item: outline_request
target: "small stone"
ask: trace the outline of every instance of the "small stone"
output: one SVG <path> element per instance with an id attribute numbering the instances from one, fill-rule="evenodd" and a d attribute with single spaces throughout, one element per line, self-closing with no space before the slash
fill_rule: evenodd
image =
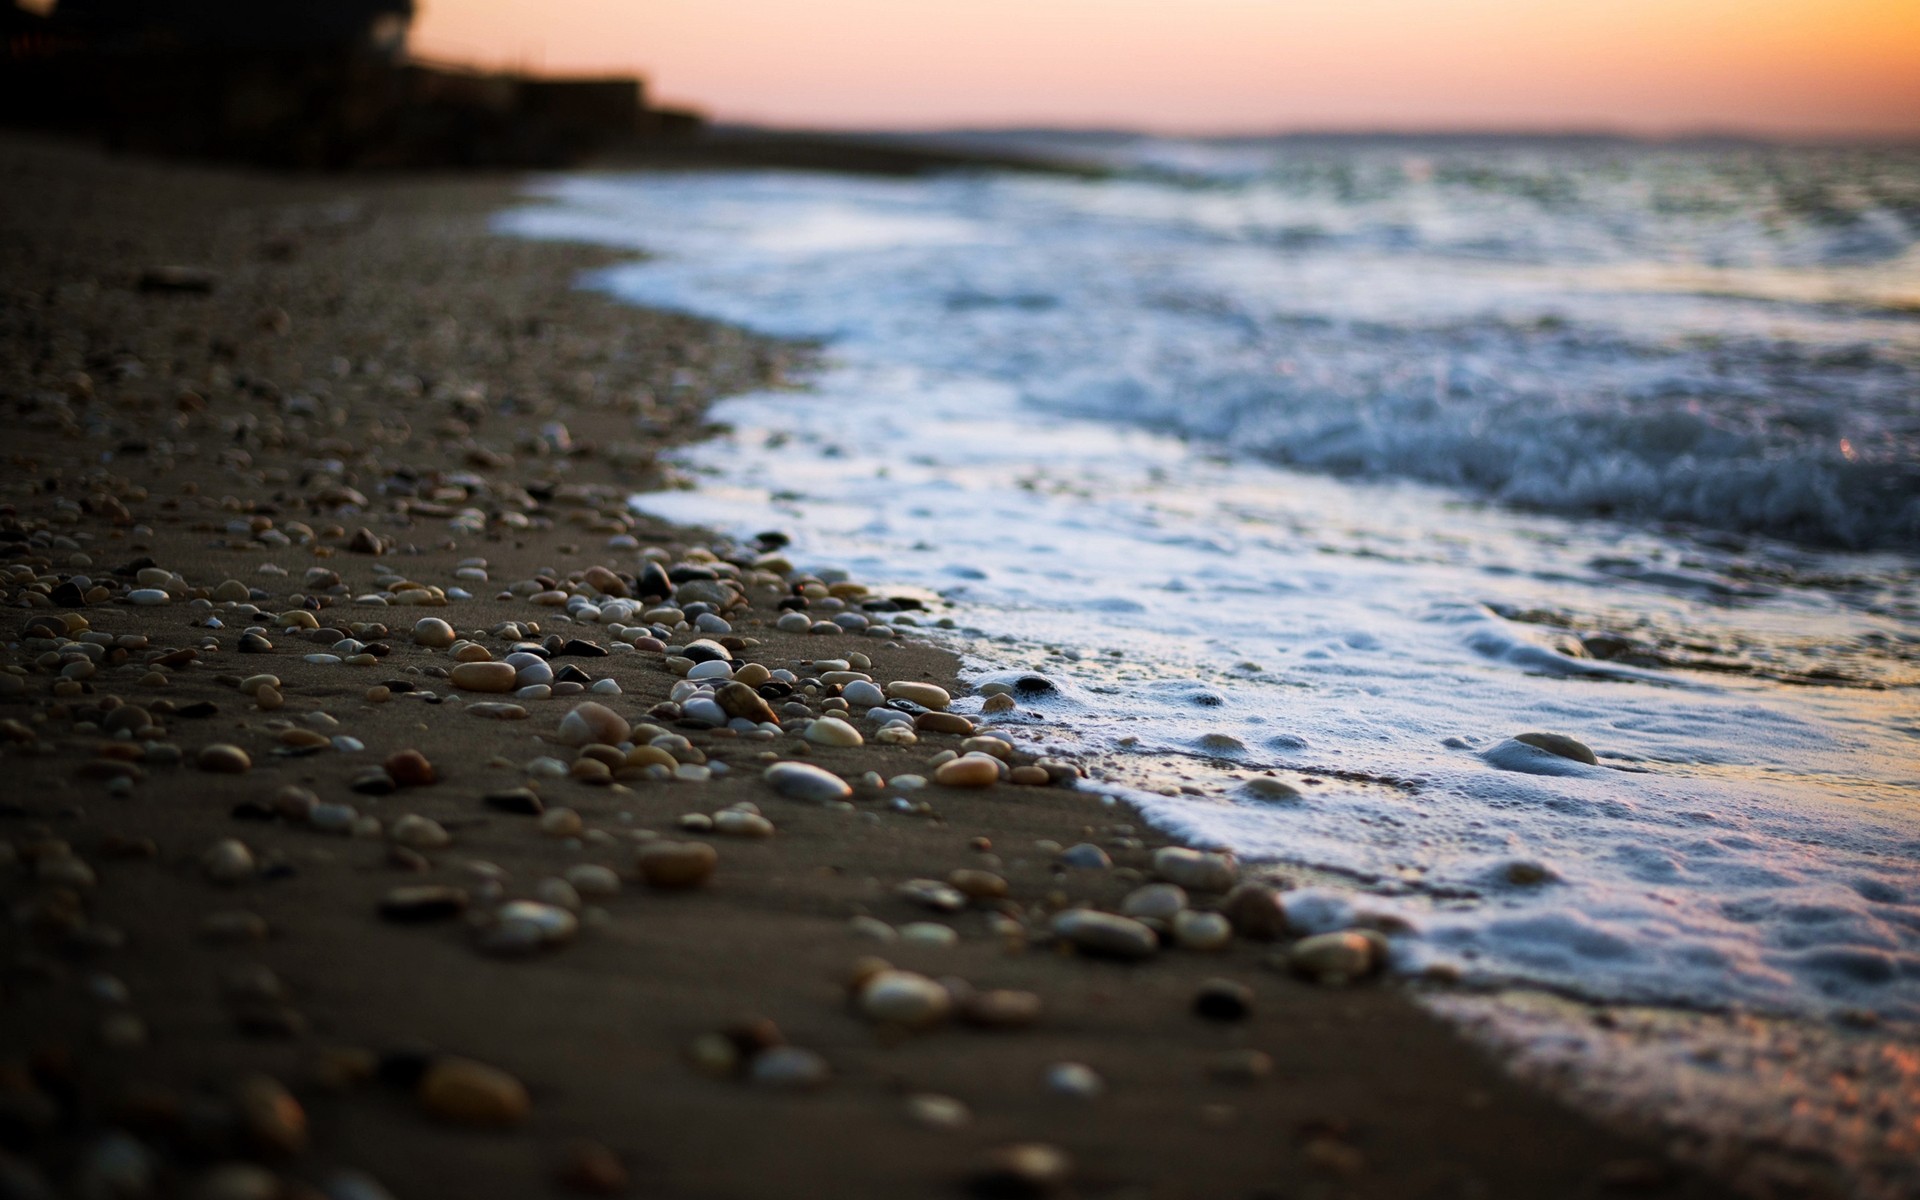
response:
<path id="1" fill-rule="evenodd" d="M 1000 781 L 1001 765 L 995 757 L 978 753 L 970 753 L 941 764 L 934 772 L 934 781 L 944 786 L 967 788 L 980 788 L 994 785 Z"/>
<path id="2" fill-rule="evenodd" d="M 1036 1200 L 1059 1193 L 1064 1189 L 1073 1171 L 1072 1158 L 1056 1147 L 1041 1143 L 1022 1143 L 998 1147 L 988 1154 L 983 1165 L 968 1176 L 968 1190 L 973 1195 L 988 1200 Z"/>
<path id="3" fill-rule="evenodd" d="M 909 1029 L 927 1029 L 944 1021 L 952 1007 L 952 999 L 946 988 L 924 976 L 909 971 L 887 970 L 873 975 L 860 989 L 858 1003 L 863 1014 L 873 1021 Z"/>
<path id="4" fill-rule="evenodd" d="M 837 747 L 856 747 L 864 744 L 864 738 L 853 726 L 842 720 L 832 717 L 824 717 L 812 721 L 808 726 L 804 735 L 805 740 L 814 744 Z"/>
<path id="5" fill-rule="evenodd" d="M 1271 1075 L 1273 1068 L 1272 1057 L 1261 1051 L 1243 1048 L 1223 1051 L 1210 1056 L 1206 1062 L 1207 1073 L 1220 1080 L 1239 1083 L 1254 1083 Z"/>
<path id="6" fill-rule="evenodd" d="M 385 920 L 402 924 L 423 923 L 454 918 L 463 914 L 468 907 L 469 895 L 465 889 L 448 886 L 408 886 L 389 890 L 380 902 L 379 913 Z"/>
<path id="7" fill-rule="evenodd" d="M 970 719 L 961 714 L 946 712 L 931 711 L 919 713 L 913 717 L 912 727 L 915 731 L 966 736 L 973 733 L 974 727 Z"/>
<path id="8" fill-rule="evenodd" d="M 629 593 L 627 586 L 619 576 L 606 567 L 597 565 L 586 568 L 581 581 L 603 595 L 618 598 L 626 598 Z"/>
<path id="9" fill-rule="evenodd" d="M 996 900 L 1006 897 L 1009 890 L 1007 882 L 1004 878 L 991 872 L 975 869 L 958 869 L 948 874 L 947 884 L 968 898 L 974 900 Z"/>
<path id="10" fill-rule="evenodd" d="M 566 1145 L 557 1175 L 558 1181 L 568 1190 L 589 1195 L 614 1195 L 626 1190 L 630 1181 L 629 1173 L 617 1154 L 600 1143 L 576 1138 Z"/>
<path id="11" fill-rule="evenodd" d="M 1227 918 L 1219 913 L 1185 910 L 1172 917 L 1172 930 L 1175 943 L 1183 949 L 1206 952 L 1222 950 L 1230 944 L 1232 937 L 1232 928 Z"/>
<path id="12" fill-rule="evenodd" d="M 966 894 L 954 887 L 936 880 L 914 879 L 903 882 L 896 889 L 897 895 L 916 904 L 938 912 L 949 913 L 957 912 L 965 907 L 967 900 Z"/>
<path id="13" fill-rule="evenodd" d="M 626 719 L 605 706 L 595 702 L 582 702 L 562 718 L 557 732 L 559 740 L 566 745 L 577 747 L 593 744 L 615 745 L 627 739 L 631 727 Z"/>
<path id="14" fill-rule="evenodd" d="M 831 1069 L 823 1058 L 813 1051 L 791 1046 L 775 1046 L 754 1056 L 748 1068 L 748 1078 L 756 1084 L 778 1090 L 791 1091 L 811 1091 L 824 1087 L 831 1077 Z"/>
<path id="15" fill-rule="evenodd" d="M 572 837 L 578 835 L 584 827 L 584 823 L 579 813 L 569 806 L 546 810 L 539 818 L 539 829 L 545 835 L 551 837 Z"/>
<path id="16" fill-rule="evenodd" d="M 1158 950 L 1158 938 L 1151 928 L 1133 919 L 1088 909 L 1072 909 L 1054 916 L 1051 927 L 1054 934 L 1065 939 L 1080 951 L 1090 955 L 1132 960 L 1150 957 Z"/>
<path id="17" fill-rule="evenodd" d="M 394 753 L 384 761 L 383 768 L 396 784 L 402 787 L 422 786 L 434 784 L 437 778 L 434 767 L 418 750 L 409 749 Z"/>
<path id="18" fill-rule="evenodd" d="M 483 797 L 483 802 L 487 807 L 497 811 L 519 815 L 540 816 L 544 811 L 544 805 L 538 794 L 527 788 L 512 788 L 488 792 Z"/>
<path id="19" fill-rule="evenodd" d="M 388 831 L 389 838 L 397 844 L 419 850 L 438 849 L 451 844 L 452 838 L 446 829 L 436 821 L 416 814 L 406 814 L 393 821 Z"/>
<path id="20" fill-rule="evenodd" d="M 1159 883 L 1143 886 L 1128 894 L 1120 906 L 1125 915 L 1139 919 L 1170 921 L 1187 906 L 1188 898 L 1185 890 L 1173 884 Z"/>
<path id="21" fill-rule="evenodd" d="M 885 695 L 892 698 L 903 699 L 927 709 L 938 711 L 945 711 L 951 703 L 951 695 L 944 689 L 932 684 L 912 681 L 893 681 L 884 686 Z"/>
<path id="22" fill-rule="evenodd" d="M 1234 885 L 1237 871 L 1232 856 L 1176 847 L 1164 847 L 1154 852 L 1152 860 L 1153 870 L 1161 878 L 1192 891 L 1226 891 Z"/>
<path id="23" fill-rule="evenodd" d="M 428 1112 L 440 1118 L 463 1124 L 484 1127 L 507 1127 L 519 1124 L 530 1112 L 531 1102 L 524 1086 L 512 1076 L 493 1067 L 466 1058 L 444 1057 L 433 1062 L 420 1080 L 417 1091 L 418 1100 Z"/>
<path id="24" fill-rule="evenodd" d="M 619 877 L 612 869 L 598 864 L 577 864 L 567 869 L 563 874 L 564 881 L 574 889 L 579 896 L 600 899 L 608 898 L 618 895 L 621 889 Z"/>
<path id="25" fill-rule="evenodd" d="M 1284 935 L 1289 928 L 1278 890 L 1263 884 L 1244 883 L 1233 888 L 1221 902 L 1219 912 L 1227 918 L 1237 936 L 1257 941 L 1272 941 Z"/>
<path id="26" fill-rule="evenodd" d="M 1111 868 L 1112 864 L 1110 856 L 1101 848 L 1090 843 L 1079 843 L 1060 852 L 1056 860 L 1062 865 L 1078 869 L 1103 870 Z"/>
<path id="27" fill-rule="evenodd" d="M 510 663 L 489 661 L 461 662 L 452 667 L 449 678 L 453 686 L 462 690 L 490 693 L 507 693 L 513 691 L 516 685 L 516 669 Z"/>
<path id="28" fill-rule="evenodd" d="M 776 831 L 773 823 L 760 814 L 736 810 L 724 810 L 713 815 L 711 825 L 713 832 L 728 836 L 759 839 L 772 837 Z"/>
<path id="29" fill-rule="evenodd" d="M 636 853 L 636 866 L 644 882 L 651 887 L 663 890 L 678 890 L 698 887 L 707 882 L 716 869 L 718 856 L 712 847 L 702 843 L 657 841 L 642 846 Z"/>
<path id="30" fill-rule="evenodd" d="M 945 1131 L 963 1128 L 972 1122 L 972 1113 L 964 1103 L 951 1097 L 933 1094 L 916 1094 L 907 1098 L 906 1111 L 911 1120 L 926 1128 Z"/>
<path id="31" fill-rule="evenodd" d="M 744 719 L 757 723 L 778 723 L 778 718 L 766 701 L 753 687 L 737 680 L 722 685 L 714 694 L 715 701 L 730 718 Z"/>
<path id="32" fill-rule="evenodd" d="M 1064 1062 L 1051 1065 L 1046 1071 L 1045 1082 L 1049 1090 L 1077 1099 L 1088 1100 L 1096 1098 L 1105 1092 L 1105 1082 L 1099 1074 L 1087 1065 L 1075 1062 Z"/>
<path id="33" fill-rule="evenodd" d="M 503 905 L 495 912 L 495 925 L 483 934 L 483 948 L 497 951 L 529 944 L 542 948 L 568 944 L 578 934 L 579 920 L 568 908 L 549 902 L 518 900 Z"/>
<path id="34" fill-rule="evenodd" d="M 126 595 L 127 601 L 133 605 L 151 607 L 168 605 L 171 601 L 171 596 L 165 591 L 158 588 L 140 588 L 129 591 Z"/>
<path id="35" fill-rule="evenodd" d="M 228 838 L 217 841 L 201 856 L 202 872 L 213 882 L 228 885 L 236 884 L 253 878 L 257 872 L 255 859 L 248 847 L 236 839 Z"/>
<path id="36" fill-rule="evenodd" d="M 236 1087 L 235 1100 L 242 1128 L 251 1144 L 257 1149 L 278 1156 L 290 1157 L 303 1153 L 307 1145 L 307 1117 L 301 1105 L 277 1080 L 263 1074 L 248 1077 Z"/>
<path id="37" fill-rule="evenodd" d="M 1597 756 L 1588 746 L 1572 738 L 1560 734 L 1544 732 L 1526 732 L 1514 736 L 1514 740 L 1558 756 L 1589 765 L 1598 765 Z"/>
<path id="38" fill-rule="evenodd" d="M 1255 996 L 1251 988 L 1230 980 L 1216 978 L 1207 980 L 1200 985 L 1193 1002 L 1193 1013 L 1205 1019 L 1224 1022 L 1235 1022 L 1244 1020 L 1251 1015 Z"/>
<path id="39" fill-rule="evenodd" d="M 1286 964 L 1295 972 L 1331 986 L 1337 986 L 1370 975 L 1378 964 L 1374 941 L 1357 931 L 1341 931 L 1310 936 L 1294 944 L 1286 955 Z"/>
<path id="40" fill-rule="evenodd" d="M 778 762 L 768 767 L 762 777 L 776 792 L 793 799 L 819 803 L 850 799 L 853 793 L 851 787 L 839 776 L 813 765 L 795 762 Z"/>
<path id="41" fill-rule="evenodd" d="M 229 744 L 212 744 L 201 749 L 195 759 L 200 769 L 211 772 L 236 774 L 248 772 L 252 765 L 250 756 L 242 748 Z"/>
<path id="42" fill-rule="evenodd" d="M 381 539 L 370 530 L 360 526 L 350 537 L 346 547 L 349 552 L 370 555 L 381 555 L 385 549 Z"/>
<path id="43" fill-rule="evenodd" d="M 1025 1028 L 1037 1023 L 1043 1013 L 1043 1003 L 1040 996 L 1032 992 L 1007 989 L 988 989 L 967 994 L 960 1003 L 960 1016 L 966 1023 L 982 1028 L 1004 1030 Z"/>
<path id="44" fill-rule="evenodd" d="M 427 617 L 416 622 L 412 631 L 412 640 L 417 645 L 438 649 L 443 649 L 451 646 L 457 638 L 456 632 L 448 622 L 439 618 Z"/>

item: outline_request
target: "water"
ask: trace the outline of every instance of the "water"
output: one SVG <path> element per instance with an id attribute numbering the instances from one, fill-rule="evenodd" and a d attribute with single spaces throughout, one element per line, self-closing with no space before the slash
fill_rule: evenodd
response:
<path id="1" fill-rule="evenodd" d="M 1596 999 L 1920 1019 L 1920 155 L 1797 151 L 1156 144 L 1128 152 L 1151 170 L 1097 182 L 1000 177 L 875 181 L 799 175 L 705 174 L 562 177 L 501 224 L 522 235 L 592 239 L 656 254 L 592 281 L 623 297 L 827 342 L 830 364 L 808 393 L 743 396 L 716 409 L 733 433 L 687 453 L 700 490 L 640 498 L 650 511 L 750 533 L 774 526 L 795 535 L 800 557 L 950 596 L 971 627 L 960 642 L 978 679 L 1037 669 L 1058 686 L 1003 720 L 1035 746 L 1095 751 L 1155 822 L 1302 877 L 1295 918 L 1332 927 L 1369 912 L 1406 924 L 1397 965 L 1453 964 L 1474 979 L 1546 985 Z M 1507 740 L 1535 728 L 1579 737 L 1601 757 L 1588 767 Z"/>

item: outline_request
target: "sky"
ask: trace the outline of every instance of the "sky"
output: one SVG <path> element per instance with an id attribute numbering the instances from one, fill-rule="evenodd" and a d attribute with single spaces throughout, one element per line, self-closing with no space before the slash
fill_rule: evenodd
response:
<path id="1" fill-rule="evenodd" d="M 692 105 L 719 119 L 793 126 L 884 129 L 1042 124 L 1134 128 L 1179 134 L 1341 129 L 1604 129 L 1657 135 L 1717 131 L 1803 136 L 1920 136 L 1920 0 L 1219 0 L 422 0 L 413 49 L 437 60 L 570 73 L 641 73 L 662 100 Z"/>

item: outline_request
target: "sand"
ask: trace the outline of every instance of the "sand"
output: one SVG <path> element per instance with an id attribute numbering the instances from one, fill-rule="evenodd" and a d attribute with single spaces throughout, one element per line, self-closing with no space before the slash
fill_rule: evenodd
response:
<path id="1" fill-rule="evenodd" d="M 797 755 L 803 743 L 688 735 L 731 774 L 703 782 L 541 783 L 546 804 L 572 806 L 603 839 L 568 842 L 482 803 L 484 793 L 525 783 L 521 763 L 571 751 L 547 741 L 573 700 L 530 700 L 527 721 L 492 721 L 402 695 L 372 704 L 366 689 L 389 678 L 446 691 L 444 655 L 411 645 L 404 632 L 423 614 L 471 631 L 524 620 L 607 644 L 606 632 L 494 591 L 543 569 L 636 568 L 635 550 L 609 548 L 625 492 L 669 478 L 653 456 L 700 433 L 708 399 L 798 374 L 808 353 L 702 321 L 621 307 L 573 285 L 606 251 L 491 238 L 485 218 L 516 195 L 509 178 L 295 180 L 123 161 L 15 139 L 0 146 L 0 397 L 10 418 L 1 530 L 53 530 L 78 545 L 5 542 L 5 560 L 57 578 L 151 559 L 201 588 L 234 579 L 272 591 L 277 611 L 315 565 L 371 591 L 376 564 L 445 589 L 462 559 L 485 557 L 491 581 L 447 608 L 327 608 L 319 618 L 389 623 L 391 652 L 373 667 L 305 663 L 320 647 L 272 629 L 270 653 L 238 654 L 239 627 L 193 628 L 187 604 L 34 606 L 10 583 L 6 666 L 28 667 L 21 690 L 0 695 L 6 742 L 0 881 L 10 907 L 0 1019 L 0 1128 L 13 1178 L 31 1169 L 76 1195 L 357 1195 L 338 1172 L 364 1171 L 395 1197 L 525 1197 L 565 1192 L 559 1173 L 580 1138 L 613 1152 L 637 1196 L 958 1196 L 996 1146 L 1044 1142 L 1072 1156 L 1065 1194 L 1138 1197 L 1513 1197 L 1720 1194 L 1646 1140 L 1603 1127 L 1524 1087 L 1385 982 L 1326 988 L 1267 965 L 1275 947 L 1241 939 L 1217 954 L 1167 949 L 1142 964 L 1094 961 L 1047 942 L 1047 914 L 1068 903 L 1116 907 L 1164 839 L 1100 797 L 1067 787 L 925 788 L 926 812 L 897 812 L 891 791 L 860 794 L 849 812 L 782 799 L 760 780 L 761 754 Z M 415 883 L 475 887 L 474 859 L 500 867 L 510 898 L 583 861 L 627 876 L 571 944 L 519 960 L 480 954 L 463 920 L 399 926 L 376 915 L 388 889 Z M 869 954 L 929 976 L 1039 994 L 1044 1015 L 1022 1031 L 877 1028 L 849 1005 L 845 978 Z M 172 648 L 217 636 L 221 647 L 151 688 L 141 667 L 107 667 L 64 699 L 19 645 L 29 619 L 58 612 Z M 772 667 L 862 651 L 877 678 L 956 684 L 956 660 L 924 638 L 809 637 L 771 629 L 778 590 L 759 588 L 735 633 L 760 640 L 740 656 Z M 778 829 L 765 841 L 709 837 L 720 865 L 702 889 L 654 893 L 632 878 L 633 830 L 676 836 L 680 816 L 754 802 Z M 72 718 L 107 697 L 217 706 L 214 716 L 160 718 L 185 765 L 149 765 L 124 799 L 87 772 L 103 741 Z M 687 1047 L 748 1017 L 768 1020 L 832 1068 L 826 1086 L 802 1094 L 695 1070 Z M 427 1112 L 413 1084 L 436 1054 L 478 1059 L 522 1081 L 531 1109 L 510 1128 L 479 1128 Z M 393 822 L 409 812 L 441 822 L 453 844 L 413 854 L 246 813 L 290 783 Z M 991 867 L 1009 883 L 1008 912 L 930 913 L 895 895 L 902 881 Z M 958 737 L 928 734 L 914 747 L 807 748 L 804 758 L 843 775 L 919 773 Z M 609 703 L 638 720 L 676 681 L 657 652 L 574 661 L 623 688 Z M 350 792 L 353 776 L 404 748 L 424 753 L 440 781 L 377 798 Z M 318 710 L 367 749 L 280 758 L 273 726 Z M 951 925 L 953 947 L 863 941 L 849 925 L 855 917 Z M 268 869 L 234 886 L 209 882 L 200 856 L 222 838 L 240 838 Z M 1249 1018 L 1216 1023 L 1191 1012 L 1197 990 L 1216 977 L 1253 989 Z M 152 1186 L 111 1190 L 102 1175 L 131 1152 L 100 1140 L 117 1129 L 140 1140 Z M 711 537 L 638 519 L 627 535 L 678 560 Z M 1125 838 L 1110 870 L 1057 869 L 1052 847 Z M 235 1090 L 263 1072 L 294 1098 L 249 1126 Z M 202 920 L 240 909 L 266 918 L 264 941 L 210 942 Z M 1099 1097 L 1058 1095 L 1044 1077 L 1063 1061 L 1090 1065 L 1106 1083 Z M 939 1130 L 909 1116 L 910 1095 L 959 1099 L 971 1119 Z M 278 975 L 285 998 L 235 1000 L 228 977 L 256 964 Z M 1232 1082 L 1208 1069 L 1223 1051 L 1270 1055 L 1268 1078 Z M 212 742 L 245 747 L 254 769 L 226 776 L 191 765 Z M 285 708 L 261 712 L 233 684 L 262 670 L 282 679 Z M 93 888 L 37 878 L 64 843 L 98 878 Z M 250 539 L 254 518 L 312 527 L 316 541 L 271 548 Z M 493 518 L 483 533 L 456 532 L 448 519 L 471 505 Z M 361 526 L 391 543 L 377 558 L 346 548 Z M 561 422 L 575 450 L 538 450 Z M 212 1168 L 257 1161 L 270 1178 Z"/>

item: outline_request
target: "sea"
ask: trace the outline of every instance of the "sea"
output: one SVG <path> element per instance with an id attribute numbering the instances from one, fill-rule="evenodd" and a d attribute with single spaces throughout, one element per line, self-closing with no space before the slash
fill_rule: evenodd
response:
<path id="1" fill-rule="evenodd" d="M 1057 135 L 1024 144 L 1104 168 L 1096 178 L 990 171 L 901 179 L 770 172 L 589 173 L 546 178 L 498 227 L 517 236 L 597 242 L 646 252 L 582 282 L 620 297 L 820 344 L 820 365 L 804 386 L 726 399 L 712 413 L 727 431 L 679 458 L 695 487 L 635 497 L 641 509 L 741 535 L 782 530 L 796 559 L 948 602 L 970 681 L 1025 681 L 1017 711 L 991 719 L 1026 745 L 1088 757 L 1105 788 L 1169 831 L 1294 882 L 1289 915 L 1305 929 L 1368 921 L 1394 930 L 1394 970 L 1611 1003 L 1824 1022 L 1920 1021 L 1920 150 L 1588 139 L 1309 138 L 1202 140 Z M 1514 739 L 1525 732 L 1560 733 L 1592 748 L 1592 765 Z"/>

